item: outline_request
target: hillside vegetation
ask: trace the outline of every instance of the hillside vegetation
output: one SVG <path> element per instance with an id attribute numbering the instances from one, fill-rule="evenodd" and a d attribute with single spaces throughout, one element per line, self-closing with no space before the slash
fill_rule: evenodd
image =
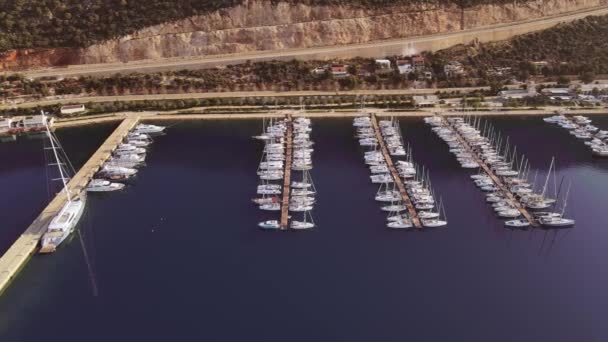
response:
<path id="1" fill-rule="evenodd" d="M 523 79 L 536 74 L 547 76 L 566 75 L 581 75 L 585 73 L 608 74 L 608 16 L 594 16 L 538 32 L 524 35 L 502 42 L 457 46 L 431 55 L 435 63 L 440 65 L 453 60 L 461 61 L 468 69 L 477 73 L 481 76 L 489 70 L 499 67 L 512 68 L 513 74 Z"/>
<path id="2" fill-rule="evenodd" d="M 173 1 L 159 0 L 40 0 L 0 0 L 0 52 L 12 49 L 34 48 L 85 47 L 97 42 L 125 35 L 146 27 L 238 5 L 245 0 L 177 0 Z M 408 4 L 452 4 L 464 8 L 481 4 L 523 2 L 527 0 L 349 0 L 285 0 L 294 3 L 304 3 L 314 5 L 345 5 L 368 8 L 374 8 Z"/>

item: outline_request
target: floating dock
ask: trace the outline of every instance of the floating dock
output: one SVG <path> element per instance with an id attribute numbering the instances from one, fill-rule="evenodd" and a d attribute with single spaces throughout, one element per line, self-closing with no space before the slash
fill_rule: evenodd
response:
<path id="1" fill-rule="evenodd" d="M 484 161 L 480 159 L 478 155 L 473 150 L 469 144 L 445 117 L 441 117 L 443 122 L 449 127 L 468 152 L 472 155 L 474 159 L 484 171 L 492 180 L 496 187 L 500 189 L 505 194 L 509 200 L 525 218 L 529 221 L 531 226 L 537 227 L 538 223 L 530 213 L 512 193 L 508 188 L 501 180 Z"/>
<path id="2" fill-rule="evenodd" d="M 286 131 L 286 138 L 285 161 L 284 169 L 283 190 L 281 210 L 280 229 L 284 230 L 288 228 L 289 220 L 290 189 L 291 183 L 291 172 L 293 157 L 293 123 L 291 114 L 287 114 L 285 120 L 287 130 Z"/>
<path id="3" fill-rule="evenodd" d="M 65 204 L 67 200 L 66 193 L 62 191 L 57 194 L 35 220 L 4 254 L 0 259 L 0 293 L 6 289 L 12 280 L 26 263 L 34 252 L 38 249 L 40 240 L 52 218 L 58 213 Z M 121 123 L 77 173 L 71 179 L 67 185 L 68 189 L 73 193 L 79 193 L 84 190 L 93 177 L 128 133 L 136 126 L 139 121 L 139 117 L 131 117 L 124 119 Z"/>
<path id="4" fill-rule="evenodd" d="M 414 226 L 419 229 L 423 228 L 414 205 L 413 204 L 408 194 L 401 178 L 393 163 L 392 158 L 387 148 L 378 123 L 376 115 L 372 113 L 371 116 L 371 121 L 375 134 L 377 140 L 379 144 L 387 166 L 391 174 L 398 189 L 403 202 L 407 209 L 411 220 Z"/>

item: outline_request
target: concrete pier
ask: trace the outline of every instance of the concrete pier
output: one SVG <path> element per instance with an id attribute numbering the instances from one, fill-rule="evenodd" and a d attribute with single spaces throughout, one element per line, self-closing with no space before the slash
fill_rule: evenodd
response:
<path id="1" fill-rule="evenodd" d="M 288 228 L 289 220 L 290 188 L 291 184 L 291 170 L 293 158 L 293 129 L 292 118 L 291 114 L 287 114 L 286 119 L 286 123 L 287 127 L 286 136 L 285 163 L 284 170 L 283 191 L 281 211 L 280 227 L 283 231 Z"/>
<path id="2" fill-rule="evenodd" d="M 521 214 L 524 217 L 529 221 L 531 226 L 537 227 L 538 223 L 525 207 L 521 203 L 512 193 L 506 185 L 502 181 L 484 161 L 480 159 L 478 155 L 473 150 L 468 143 L 452 125 L 449 121 L 442 117 L 442 119 L 446 125 L 450 128 L 455 135 L 468 152 L 472 155 L 474 159 L 480 166 L 485 173 L 490 177 L 497 188 L 498 188 L 506 195 L 509 202 L 513 204 Z"/>
<path id="3" fill-rule="evenodd" d="M 419 229 L 423 228 L 415 207 L 412 202 L 409 196 L 398 172 L 395 167 L 383 137 L 375 114 L 371 114 L 371 122 L 376 136 L 386 163 L 389 170 L 399 191 L 402 201 L 406 207 L 414 227 Z"/>
<path id="4" fill-rule="evenodd" d="M 67 195 L 63 192 L 59 192 L 51 201 L 47 206 L 17 240 L 13 244 L 0 259 L 0 293 L 7 288 L 11 281 L 26 263 L 34 252 L 38 249 L 39 241 L 46 230 L 49 223 L 65 204 L 67 200 Z M 83 166 L 79 170 L 69 182 L 67 186 L 72 193 L 79 193 L 85 189 L 87 185 L 106 160 L 109 158 L 118 145 L 135 125 L 139 122 L 139 117 L 133 117 L 125 118 L 122 122 Z"/>

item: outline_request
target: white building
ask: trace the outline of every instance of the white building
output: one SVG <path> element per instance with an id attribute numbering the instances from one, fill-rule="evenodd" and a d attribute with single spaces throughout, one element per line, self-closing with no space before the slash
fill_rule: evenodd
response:
<path id="1" fill-rule="evenodd" d="M 594 89 L 596 89 L 600 91 L 608 89 L 608 83 L 601 83 L 597 84 L 581 84 L 579 88 L 581 94 L 590 94 L 592 93 Z"/>
<path id="2" fill-rule="evenodd" d="M 85 106 L 82 104 L 78 105 L 70 105 L 62 106 L 60 109 L 60 113 L 63 115 L 71 115 L 85 112 L 86 110 Z"/>
<path id="3" fill-rule="evenodd" d="M 391 70 L 391 64 L 390 60 L 384 59 L 377 59 L 379 60 L 375 60 L 376 68 L 377 72 L 387 72 Z"/>
<path id="4" fill-rule="evenodd" d="M 346 65 L 338 65 L 334 64 L 336 65 L 332 65 L 330 70 L 333 77 L 338 78 L 344 77 L 348 76 L 348 66 Z"/>
<path id="5" fill-rule="evenodd" d="M 412 97 L 413 103 L 415 106 L 420 107 L 431 107 L 437 105 L 439 102 L 439 97 L 436 95 L 417 95 Z"/>
<path id="6" fill-rule="evenodd" d="M 397 66 L 400 74 L 403 75 L 409 74 L 413 72 L 413 66 L 409 60 L 398 60 L 397 62 Z"/>
<path id="7" fill-rule="evenodd" d="M 568 88 L 545 88 L 541 90 L 542 94 L 546 96 L 565 97 L 570 97 L 571 95 L 571 90 Z"/>
<path id="8" fill-rule="evenodd" d="M 499 91 L 498 95 L 502 100 L 513 99 L 522 99 L 528 97 L 535 97 L 537 94 L 536 88 L 533 83 L 529 83 L 527 89 L 521 89 L 507 90 Z"/>
<path id="9" fill-rule="evenodd" d="M 464 75 L 465 71 L 463 66 L 460 62 L 454 61 L 449 63 L 444 66 L 444 72 L 447 77 L 454 77 L 460 75 Z"/>
<path id="10" fill-rule="evenodd" d="M 22 120 L 24 129 L 28 129 L 37 128 L 41 128 L 45 127 L 45 123 L 47 123 L 48 121 L 49 126 L 52 125 L 54 118 L 50 118 L 46 115 L 42 114 L 40 115 L 28 116 L 26 117 Z"/>

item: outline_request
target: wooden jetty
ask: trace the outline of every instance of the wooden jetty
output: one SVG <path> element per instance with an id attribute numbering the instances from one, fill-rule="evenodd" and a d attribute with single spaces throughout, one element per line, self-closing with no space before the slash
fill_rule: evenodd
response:
<path id="1" fill-rule="evenodd" d="M 47 206 L 34 221 L 3 255 L 0 259 L 0 293 L 6 289 L 12 280 L 26 263 L 34 252 L 38 249 L 40 240 L 52 218 L 58 213 L 65 204 L 67 200 L 66 193 L 62 191 L 55 196 Z M 121 123 L 84 165 L 71 179 L 67 185 L 68 188 L 71 193 L 77 194 L 84 190 L 95 174 L 129 132 L 139 121 L 138 115 L 124 119 Z"/>
<path id="2" fill-rule="evenodd" d="M 537 227 L 538 223 L 530 213 L 512 193 L 508 188 L 502 181 L 483 160 L 480 159 L 477 153 L 475 153 L 469 144 L 444 116 L 441 120 L 449 127 L 458 139 L 468 152 L 472 155 L 474 159 L 480 166 L 484 171 L 492 180 L 497 188 L 499 188 L 506 195 L 508 199 L 529 222 L 532 226 Z"/>
<path id="3" fill-rule="evenodd" d="M 280 229 L 284 230 L 288 228 L 289 220 L 290 189 L 291 183 L 291 170 L 293 158 L 293 123 L 291 114 L 287 114 L 285 120 L 287 129 L 286 132 L 286 137 L 285 160 L 284 171 L 283 190 L 281 212 Z"/>
<path id="4" fill-rule="evenodd" d="M 423 228 L 414 205 L 413 204 L 408 194 L 401 178 L 396 168 L 395 167 L 387 147 L 384 140 L 375 114 L 371 114 L 371 123 L 383 155 L 388 168 L 398 189 L 403 202 L 407 209 L 411 220 L 414 226 L 419 229 Z"/>

